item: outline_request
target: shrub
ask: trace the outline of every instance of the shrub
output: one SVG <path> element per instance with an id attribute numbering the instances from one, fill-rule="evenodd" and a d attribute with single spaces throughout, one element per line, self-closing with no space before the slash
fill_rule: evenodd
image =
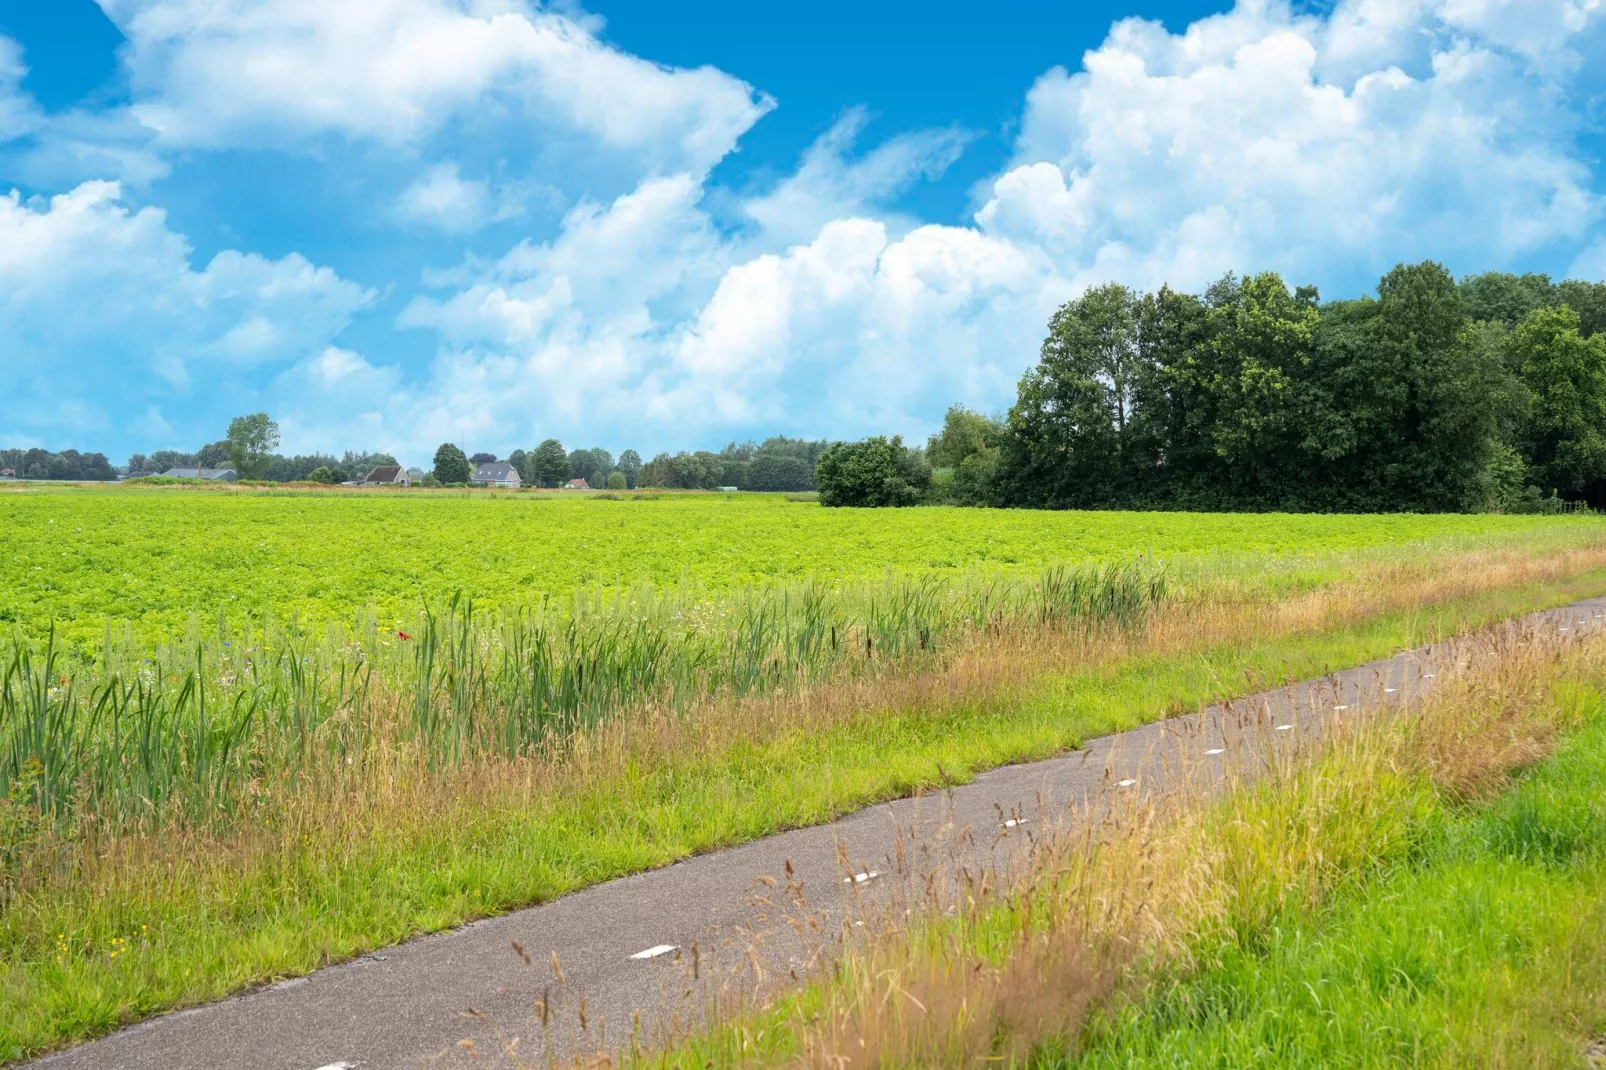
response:
<path id="1" fill-rule="evenodd" d="M 313 470 L 307 475 L 307 482 L 323 484 L 332 484 L 336 482 L 335 475 L 329 467 L 321 465 Z"/>
<path id="2" fill-rule="evenodd" d="M 905 448 L 900 437 L 875 436 L 856 443 L 836 443 L 826 449 L 818 461 L 816 472 L 820 503 L 825 506 L 878 507 L 901 507 L 915 504 L 931 483 L 931 470 L 922 453 Z"/>

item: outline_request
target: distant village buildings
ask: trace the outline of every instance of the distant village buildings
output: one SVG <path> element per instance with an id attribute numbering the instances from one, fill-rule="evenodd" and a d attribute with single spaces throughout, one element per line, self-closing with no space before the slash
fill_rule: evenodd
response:
<path id="1" fill-rule="evenodd" d="M 519 473 L 513 465 L 507 462 L 483 462 L 478 464 L 472 477 L 472 481 L 492 486 L 506 488 L 518 488 L 521 484 Z"/>

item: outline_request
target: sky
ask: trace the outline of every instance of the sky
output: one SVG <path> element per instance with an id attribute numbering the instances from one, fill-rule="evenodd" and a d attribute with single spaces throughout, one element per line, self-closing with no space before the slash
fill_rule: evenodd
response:
<path id="1" fill-rule="evenodd" d="M 1459 276 L 1493 269 L 1606 279 L 1602 154 L 1606 134 L 1606 0 L 1242 0 L 1238 3 L 837 0 L 763 5 L 727 0 L 346 0 L 0 0 L 0 445 L 105 451 L 113 459 L 220 439 L 231 415 L 266 410 L 281 424 L 284 453 L 380 450 L 425 465 L 443 440 L 502 456 L 555 435 L 571 448 L 700 449 L 777 434 L 833 439 L 930 433 L 951 404 L 1001 412 L 1036 355 L 1052 310 L 1094 284 L 1199 290 L 1226 272 L 1276 271 L 1331 298 L 1365 295 L 1396 262 L 1435 258 Z"/>

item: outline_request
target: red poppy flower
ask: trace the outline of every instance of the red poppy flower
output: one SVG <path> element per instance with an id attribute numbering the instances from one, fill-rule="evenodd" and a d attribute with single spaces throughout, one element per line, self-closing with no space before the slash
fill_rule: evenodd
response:
<path id="1" fill-rule="evenodd" d="M 404 632 L 398 632 L 397 634 L 398 638 L 404 641 L 410 640 L 411 636 Z"/>

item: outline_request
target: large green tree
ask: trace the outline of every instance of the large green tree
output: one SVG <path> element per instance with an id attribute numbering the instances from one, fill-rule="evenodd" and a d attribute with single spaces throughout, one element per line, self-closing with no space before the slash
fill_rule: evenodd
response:
<path id="1" fill-rule="evenodd" d="M 973 411 L 961 405 L 954 405 L 946 412 L 942 430 L 928 439 L 927 458 L 933 468 L 951 472 L 952 499 L 968 505 L 986 504 L 993 499 L 995 478 L 1008 428 L 1005 422 Z"/>
<path id="2" fill-rule="evenodd" d="M 559 487 L 570 478 L 570 463 L 569 456 L 560 441 L 553 437 L 543 441 L 532 454 L 530 463 L 538 486 L 550 488 Z"/>
<path id="3" fill-rule="evenodd" d="M 619 456 L 617 468 L 625 475 L 628 489 L 636 489 L 639 477 L 643 467 L 643 462 L 638 452 L 633 449 L 627 449 Z"/>
<path id="4" fill-rule="evenodd" d="M 437 481 L 443 485 L 462 484 L 467 483 L 472 475 L 472 469 L 467 457 L 459 447 L 452 443 L 444 443 L 438 447 L 434 456 L 432 473 Z"/>
<path id="5" fill-rule="evenodd" d="M 1554 490 L 1567 497 L 1590 498 L 1600 505 L 1599 482 L 1606 477 L 1606 333 L 1584 338 L 1579 330 L 1579 316 L 1571 307 L 1536 309 L 1517 328 L 1511 340 L 1510 355 L 1531 397 L 1522 433 L 1524 455 L 1541 490 Z"/>
<path id="6" fill-rule="evenodd" d="M 279 427 L 265 412 L 233 418 L 229 426 L 226 440 L 229 460 L 240 478 L 260 479 L 264 477 L 272 456 L 280 441 Z"/>

